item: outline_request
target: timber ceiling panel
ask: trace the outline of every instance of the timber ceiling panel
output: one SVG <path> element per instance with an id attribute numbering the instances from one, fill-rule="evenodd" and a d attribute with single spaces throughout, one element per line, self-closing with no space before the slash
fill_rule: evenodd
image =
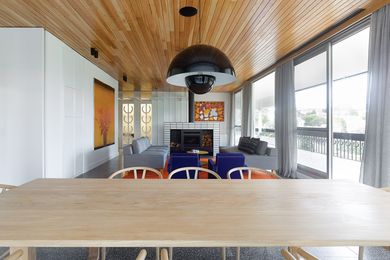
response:
<path id="1" fill-rule="evenodd" d="M 357 10 L 371 8 L 375 5 L 382 5 L 389 0 L 210 0 L 29 0 L 0 0 L 0 26 L 11 27 L 16 26 L 27 27 L 34 26 L 43 27 L 65 42 L 78 52 L 117 79 L 121 79 L 124 72 L 128 75 L 129 83 L 122 84 L 123 90 L 141 90 L 147 92 L 157 89 L 169 91 L 175 89 L 165 82 L 165 75 L 170 62 L 178 52 L 191 45 L 200 43 L 213 45 L 225 52 L 234 65 L 238 78 L 236 83 L 216 88 L 217 91 L 231 91 L 236 88 L 244 81 L 275 63 L 279 59 Z M 182 7 L 188 5 L 199 7 L 200 3 L 200 34 L 199 30 L 199 15 L 189 18 L 181 17 L 177 11 Z M 89 53 L 92 46 L 99 50 L 99 59 L 92 58 Z"/>

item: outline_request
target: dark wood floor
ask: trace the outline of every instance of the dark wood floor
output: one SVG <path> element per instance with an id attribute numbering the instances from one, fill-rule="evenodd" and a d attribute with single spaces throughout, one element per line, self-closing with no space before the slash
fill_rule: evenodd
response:
<path id="1" fill-rule="evenodd" d="M 107 178 L 113 173 L 121 169 L 123 169 L 123 156 L 121 155 L 119 156 L 114 158 L 89 171 L 78 176 L 77 178 Z"/>

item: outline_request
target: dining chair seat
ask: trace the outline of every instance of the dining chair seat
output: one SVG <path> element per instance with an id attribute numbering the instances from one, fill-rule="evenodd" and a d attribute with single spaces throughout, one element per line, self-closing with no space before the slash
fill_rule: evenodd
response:
<path id="1" fill-rule="evenodd" d="M 313 255 L 299 247 L 288 247 L 288 249 L 282 249 L 281 252 L 282 255 L 285 260 L 318 260 L 320 259 Z"/>
<path id="2" fill-rule="evenodd" d="M 14 188 L 16 188 L 16 186 L 4 184 L 0 184 L 0 194 L 5 192 Z"/>

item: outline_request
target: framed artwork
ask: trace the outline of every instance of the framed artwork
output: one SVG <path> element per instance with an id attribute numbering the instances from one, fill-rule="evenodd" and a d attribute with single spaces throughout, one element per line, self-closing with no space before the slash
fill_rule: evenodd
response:
<path id="1" fill-rule="evenodd" d="M 115 90 L 106 84 L 94 78 L 94 149 L 96 150 L 103 147 L 111 145 L 115 143 Z"/>
<path id="2" fill-rule="evenodd" d="M 195 102 L 195 121 L 224 121 L 224 102 L 206 102 L 203 101 L 199 102 Z"/>

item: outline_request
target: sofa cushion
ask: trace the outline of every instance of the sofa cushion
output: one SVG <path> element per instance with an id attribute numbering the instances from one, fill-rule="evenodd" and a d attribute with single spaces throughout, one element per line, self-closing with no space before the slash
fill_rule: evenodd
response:
<path id="1" fill-rule="evenodd" d="M 139 154 L 145 151 L 150 145 L 149 140 L 146 138 L 140 138 L 138 139 L 134 139 L 132 143 L 133 151 L 133 153 L 138 154 Z"/>
<path id="2" fill-rule="evenodd" d="M 257 146 L 259 145 L 260 140 L 257 138 L 241 137 L 239 142 L 238 149 L 242 151 L 246 152 L 250 154 L 255 154 Z"/>
<path id="3" fill-rule="evenodd" d="M 268 155 L 267 152 L 268 143 L 264 141 L 259 140 L 259 143 L 257 147 L 256 148 L 256 154 L 261 155 Z"/>
<path id="4" fill-rule="evenodd" d="M 123 146 L 123 155 L 129 155 L 133 154 L 133 152 L 132 145 L 130 144 Z"/>

